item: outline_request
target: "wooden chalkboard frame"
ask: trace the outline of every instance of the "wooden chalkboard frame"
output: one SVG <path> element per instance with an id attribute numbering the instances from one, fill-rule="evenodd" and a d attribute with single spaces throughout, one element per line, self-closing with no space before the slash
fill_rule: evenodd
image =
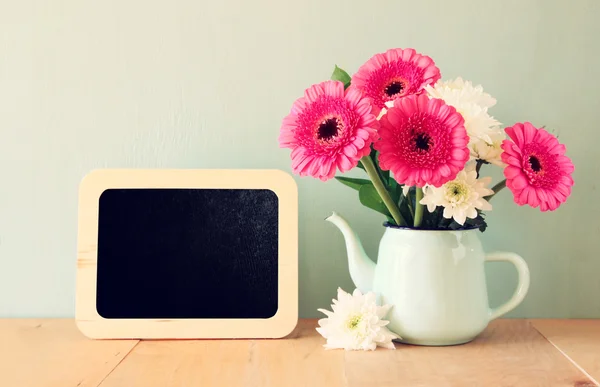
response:
<path id="1" fill-rule="evenodd" d="M 283 171 L 275 170 L 194 170 L 143 169 L 104 169 L 92 171 L 81 181 L 79 193 L 79 210 L 76 302 L 76 324 L 87 337 L 98 339 L 123 339 L 127 338 L 148 339 L 236 338 L 281 338 L 290 333 L 297 324 L 298 314 L 298 204 L 297 187 L 292 177 Z M 273 317 L 265 319 L 105 319 L 98 314 L 96 306 L 97 251 L 99 199 L 104 190 L 112 188 L 181 188 L 204 189 L 216 188 L 225 189 L 270 189 L 277 195 L 279 203 L 278 239 L 278 311 Z"/>

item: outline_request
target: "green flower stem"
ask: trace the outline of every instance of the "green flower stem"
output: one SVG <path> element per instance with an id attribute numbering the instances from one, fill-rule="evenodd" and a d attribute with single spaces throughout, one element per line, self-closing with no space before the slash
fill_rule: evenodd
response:
<path id="1" fill-rule="evenodd" d="M 416 198 L 415 203 L 416 207 L 415 210 L 414 223 L 414 227 L 416 228 L 421 226 L 423 217 L 424 205 L 419 203 L 423 197 L 423 192 L 422 188 L 418 187 L 416 187 Z"/>
<path id="2" fill-rule="evenodd" d="M 476 163 L 476 169 L 477 177 L 479 177 L 480 170 L 482 166 L 484 163 L 484 161 L 482 160 L 477 160 Z"/>
<path id="3" fill-rule="evenodd" d="M 506 178 L 495 185 L 492 189 L 495 192 L 491 195 L 484 198 L 489 202 L 500 190 L 501 190 L 506 187 Z"/>
<path id="4" fill-rule="evenodd" d="M 393 218 L 397 225 L 401 226 L 406 225 L 406 221 L 402 216 L 397 206 L 394 202 L 389 193 L 386 189 L 384 184 L 372 160 L 369 155 L 362 157 L 361 161 L 364 167 L 366 172 L 371 180 L 374 186 Z"/>
<path id="5" fill-rule="evenodd" d="M 377 172 L 380 179 L 387 192 L 390 192 L 391 189 L 389 181 L 388 182 L 382 174 L 382 171 L 378 168 L 376 167 Z"/>
<path id="6" fill-rule="evenodd" d="M 413 218 L 413 220 L 415 215 L 412 203 L 411 195 L 410 194 L 410 190 L 407 194 L 406 198 L 408 207 L 411 215 Z"/>

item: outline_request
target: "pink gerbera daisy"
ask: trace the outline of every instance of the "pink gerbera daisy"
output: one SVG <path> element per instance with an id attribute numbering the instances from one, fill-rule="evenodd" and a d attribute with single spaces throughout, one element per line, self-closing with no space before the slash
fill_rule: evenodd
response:
<path id="1" fill-rule="evenodd" d="M 446 105 L 442 99 L 430 99 L 425 95 L 414 95 L 394 100 L 394 106 L 388 109 L 385 115 L 381 119 L 380 140 L 375 143 L 375 148 L 380 151 L 379 162 L 382 169 L 392 171 L 396 180 L 401 184 L 422 187 L 427 184 L 438 187 L 451 180 L 455 179 L 457 175 L 464 167 L 469 158 L 469 150 L 467 146 L 469 139 L 464 126 L 464 119 L 452 106 Z"/>
<path id="2" fill-rule="evenodd" d="M 384 53 L 376 54 L 363 65 L 352 78 L 351 83 L 371 98 L 374 106 L 374 114 L 378 114 L 388 101 L 392 101 L 398 98 L 421 93 L 426 85 L 435 84 L 441 77 L 439 68 L 435 66 L 434 61 L 429 57 L 418 53 L 413 49 L 390 49 Z"/>
<path id="3" fill-rule="evenodd" d="M 375 140 L 379 123 L 371 112 L 372 108 L 369 99 L 364 97 L 360 91 L 351 87 L 345 91 L 343 82 L 335 81 L 328 81 L 312 86 L 306 90 L 304 96 L 295 101 L 290 114 L 283 119 L 279 139 L 280 147 L 292 148 L 291 156 L 293 172 L 302 176 L 308 175 L 325 180 L 333 178 L 337 169 L 344 172 L 354 168 L 362 157 L 370 153 L 370 145 Z"/>
<path id="4" fill-rule="evenodd" d="M 503 141 L 502 146 L 502 161 L 507 164 L 504 173 L 506 180 L 506 185 L 513 193 L 515 202 L 519 205 L 528 204 L 534 208 L 539 206 L 542 211 L 555 210 L 564 202 L 570 194 L 574 182 L 570 174 L 574 171 L 574 166 L 569 158 L 564 155 L 566 149 L 564 145 L 560 144 L 556 138 L 543 129 L 536 128 L 529 122 L 516 124 L 504 130 L 510 138 Z"/>

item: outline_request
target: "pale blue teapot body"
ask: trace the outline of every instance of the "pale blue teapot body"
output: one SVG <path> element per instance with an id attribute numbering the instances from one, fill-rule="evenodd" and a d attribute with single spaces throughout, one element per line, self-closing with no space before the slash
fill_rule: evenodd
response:
<path id="1" fill-rule="evenodd" d="M 490 321 L 512 310 L 525 298 L 529 285 L 529 272 L 525 262 L 518 254 L 502 252 L 485 254 L 480 241 L 478 229 L 457 231 L 447 230 L 422 230 L 387 226 L 379 246 L 378 263 L 374 263 L 366 254 L 358 237 L 343 218 L 334 213 L 326 219 L 336 225 L 343 233 L 346 243 L 351 278 L 361 292 L 374 291 L 378 296 L 379 303 L 393 305 L 388 316 L 390 330 L 399 335 L 402 342 L 423 345 L 453 345 L 471 341 L 486 328 Z M 509 261 L 515 265 L 519 274 L 519 284 L 512 298 L 506 304 L 494 309 L 489 309 L 484 267 L 485 261 Z"/>

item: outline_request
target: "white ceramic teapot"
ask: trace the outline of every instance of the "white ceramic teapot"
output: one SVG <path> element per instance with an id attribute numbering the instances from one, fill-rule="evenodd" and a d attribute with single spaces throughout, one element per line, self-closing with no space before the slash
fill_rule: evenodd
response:
<path id="1" fill-rule="evenodd" d="M 387 327 L 402 338 L 402 342 L 420 345 L 454 345 L 471 341 L 486 328 L 489 322 L 512 310 L 522 302 L 528 290 L 530 281 L 529 272 L 526 262 L 515 253 L 499 252 L 485 255 L 480 241 L 478 229 L 454 231 L 450 230 L 422 230 L 387 226 L 379 247 L 378 264 L 374 263 L 366 254 L 358 237 L 343 218 L 334 213 L 326 220 L 336 225 L 345 237 L 351 278 L 358 289 L 363 292 L 374 291 L 378 296 L 381 303 L 393 305 L 387 317 L 390 323 Z M 519 281 L 516 291 L 508 302 L 495 309 L 489 309 L 484 267 L 484 263 L 490 261 L 509 261 L 517 267 Z"/>

